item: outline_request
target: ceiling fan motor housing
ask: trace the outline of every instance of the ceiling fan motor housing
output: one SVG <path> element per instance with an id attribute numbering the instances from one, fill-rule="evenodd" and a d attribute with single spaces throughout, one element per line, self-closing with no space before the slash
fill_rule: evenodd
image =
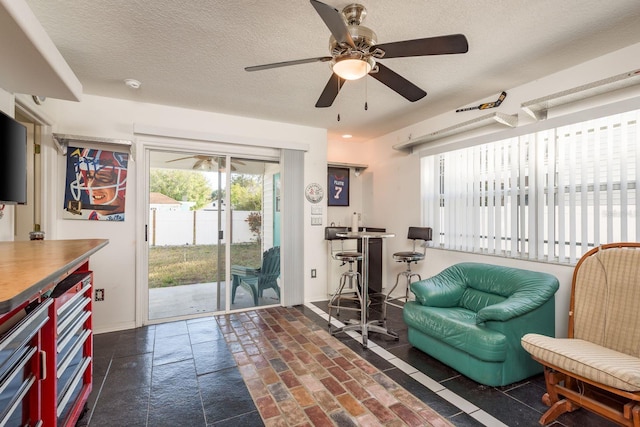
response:
<path id="1" fill-rule="evenodd" d="M 370 53 L 372 47 L 377 44 L 377 36 L 374 31 L 367 27 L 359 25 L 349 25 L 348 28 L 349 33 L 355 45 L 356 50 L 366 54 Z M 337 56 L 355 49 L 348 45 L 340 45 L 333 36 L 330 36 L 329 43 L 330 52 L 332 56 Z"/>
<path id="2" fill-rule="evenodd" d="M 366 8 L 360 4 L 355 3 L 347 5 L 343 8 L 342 13 L 346 21 L 347 25 L 360 25 L 366 16 L 367 14 Z"/>
<path id="3" fill-rule="evenodd" d="M 374 31 L 367 27 L 360 25 L 367 13 L 365 7 L 359 4 L 350 4 L 343 9 L 342 14 L 346 22 L 348 31 L 355 45 L 355 49 L 348 45 L 338 43 L 332 34 L 329 40 L 329 48 L 332 56 L 338 57 L 347 53 L 351 53 L 355 51 L 361 52 L 364 56 L 372 54 L 371 48 L 377 44 L 377 36 Z"/>

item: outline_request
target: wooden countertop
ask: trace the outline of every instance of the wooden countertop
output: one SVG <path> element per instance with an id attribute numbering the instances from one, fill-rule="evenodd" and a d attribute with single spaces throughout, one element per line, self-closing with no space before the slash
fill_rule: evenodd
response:
<path id="1" fill-rule="evenodd" d="M 78 240 L 51 240 L 8 242 L 0 242 L 0 314 L 9 312 L 42 291 L 46 290 L 65 277 L 81 264 L 91 255 L 108 244 L 108 239 L 80 239 Z"/>

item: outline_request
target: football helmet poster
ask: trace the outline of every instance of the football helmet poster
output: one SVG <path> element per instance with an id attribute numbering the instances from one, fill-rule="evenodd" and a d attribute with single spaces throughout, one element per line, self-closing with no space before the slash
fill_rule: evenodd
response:
<path id="1" fill-rule="evenodd" d="M 97 220 L 108 221 L 125 221 L 125 212 L 128 154 L 89 148 L 68 147 L 67 154 L 66 180 L 64 204 L 64 218 L 71 219 Z"/>

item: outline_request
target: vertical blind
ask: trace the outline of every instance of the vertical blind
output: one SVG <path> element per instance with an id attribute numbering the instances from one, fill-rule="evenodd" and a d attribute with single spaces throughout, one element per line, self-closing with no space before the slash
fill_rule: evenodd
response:
<path id="1" fill-rule="evenodd" d="M 284 290 L 282 300 L 283 306 L 291 306 L 304 303 L 304 197 L 304 150 L 282 149 L 281 154 L 282 176 L 282 185 L 281 190 L 282 200 L 281 257 L 282 261 L 281 276 Z"/>
<path id="2" fill-rule="evenodd" d="M 421 161 L 424 223 L 434 229 L 434 243 L 440 248 L 537 260 L 572 264 L 589 249 L 600 244 L 619 241 L 637 241 L 640 237 L 640 219 L 637 214 L 639 205 L 636 188 L 637 176 L 640 169 L 640 137 L 638 133 L 639 110 L 628 112 L 448 152 L 423 157 Z"/>

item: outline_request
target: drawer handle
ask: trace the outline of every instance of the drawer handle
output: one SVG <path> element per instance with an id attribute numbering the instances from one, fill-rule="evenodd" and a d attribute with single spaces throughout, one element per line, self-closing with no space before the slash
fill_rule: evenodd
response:
<path id="1" fill-rule="evenodd" d="M 59 398 L 57 410 L 57 416 L 59 417 L 64 410 L 69 400 L 72 396 L 75 389 L 78 384 L 82 379 L 85 372 L 91 360 L 91 357 L 85 357 L 75 372 L 72 380 L 65 388 L 62 393 L 62 396 Z"/>
<path id="2" fill-rule="evenodd" d="M 65 356 L 63 360 L 58 364 L 57 373 L 56 371 L 57 378 L 60 378 L 69 365 L 73 360 L 74 356 L 81 350 L 87 339 L 92 332 L 89 330 L 84 330 L 76 342 Z"/>
<path id="3" fill-rule="evenodd" d="M 87 311 L 81 313 L 83 314 L 75 320 L 78 320 L 75 322 L 61 334 L 58 338 L 57 348 L 57 352 L 60 353 L 69 343 L 73 337 L 76 331 L 82 328 L 87 319 L 91 316 L 91 312 Z"/>
<path id="4" fill-rule="evenodd" d="M 26 338 L 23 339 L 19 347 L 25 345 L 37 332 L 46 322 L 48 320 L 48 316 L 40 320 L 40 322 L 37 327 L 31 324 L 36 322 L 43 313 L 53 302 L 51 299 L 47 299 L 39 305 L 37 309 L 30 313 L 15 326 L 8 335 L 0 341 L 0 352 L 4 350 L 9 345 L 18 337 L 30 327 L 31 331 Z"/>
<path id="5" fill-rule="evenodd" d="M 87 282 L 78 293 L 77 293 L 72 297 L 62 306 L 58 308 L 57 312 L 58 316 L 61 316 L 66 309 L 72 305 L 75 301 L 83 296 L 90 287 L 91 289 L 91 282 Z"/>
<path id="6" fill-rule="evenodd" d="M 5 411 L 2 415 L 0 421 L 0 425 L 4 426 L 15 410 L 22 401 L 31 387 L 35 381 L 35 377 L 32 373 L 27 380 L 23 382 L 18 391 L 10 403 Z"/>
<path id="7" fill-rule="evenodd" d="M 90 298 L 84 298 L 84 300 L 80 301 L 66 313 L 62 316 L 58 318 L 58 323 L 56 327 L 57 332 L 60 336 L 69 325 L 69 323 L 73 322 L 75 317 L 90 303 Z"/>
<path id="8" fill-rule="evenodd" d="M 19 359 L 16 363 L 11 366 L 9 371 L 0 379 L 0 395 L 4 392 L 6 388 L 16 376 L 17 374 L 22 373 L 25 366 L 31 359 L 31 358 L 35 353 L 37 351 L 35 347 L 29 347 L 23 349 Z"/>

